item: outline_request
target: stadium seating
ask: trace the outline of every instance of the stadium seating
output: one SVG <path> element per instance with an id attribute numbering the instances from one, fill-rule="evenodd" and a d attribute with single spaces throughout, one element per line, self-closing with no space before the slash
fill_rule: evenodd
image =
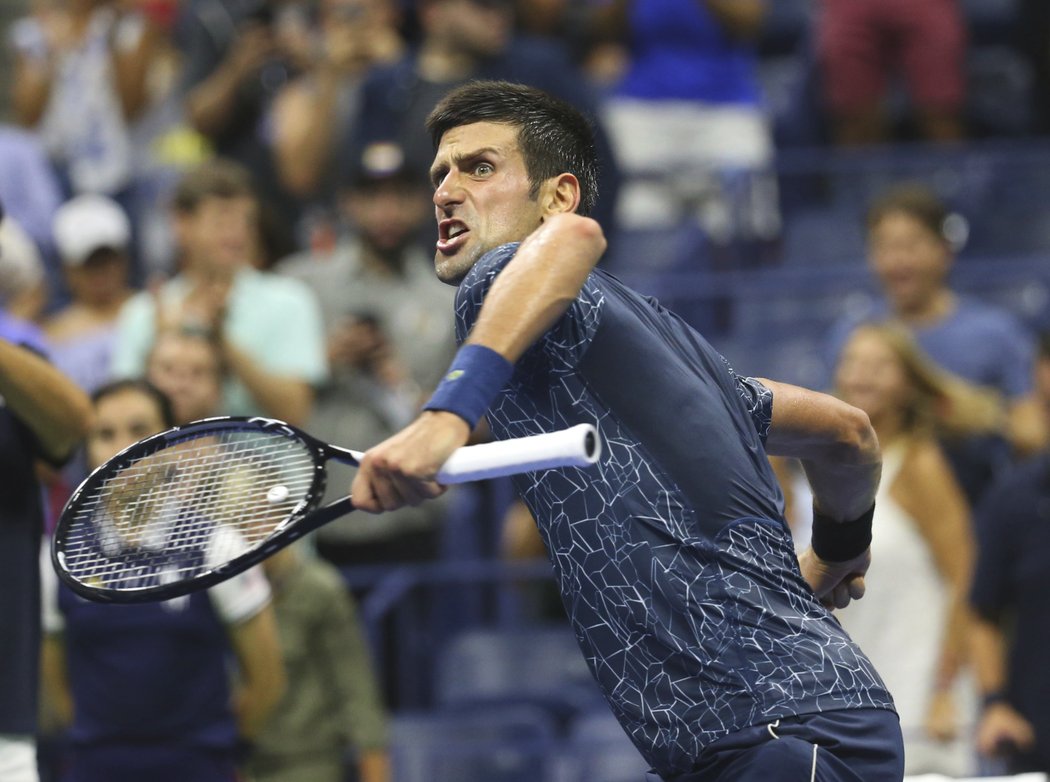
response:
<path id="1" fill-rule="evenodd" d="M 467 631 L 452 639 L 440 653 L 436 667 L 434 693 L 436 705 L 441 708 L 503 704 L 524 704 L 542 707 L 562 724 L 603 701 L 572 633 L 566 625 L 504 629 L 482 628 Z"/>
<path id="2" fill-rule="evenodd" d="M 391 758 L 395 782 L 543 782 L 551 777 L 555 754 L 555 728 L 552 718 L 542 708 L 525 705 L 494 705 L 486 708 L 454 709 L 395 715 L 391 725 Z"/>
<path id="3" fill-rule="evenodd" d="M 607 707 L 583 713 L 573 721 L 564 750 L 564 760 L 560 769 L 557 782 L 643 782 L 649 767 Z"/>

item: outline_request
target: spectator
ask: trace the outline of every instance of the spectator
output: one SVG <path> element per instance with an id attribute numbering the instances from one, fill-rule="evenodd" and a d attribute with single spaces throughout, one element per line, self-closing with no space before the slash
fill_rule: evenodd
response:
<path id="1" fill-rule="evenodd" d="M 45 690 L 55 712 L 69 724 L 70 754 L 67 773 L 61 778 L 69 782 L 187 782 L 236 782 L 238 742 L 255 737 L 282 694 L 284 675 L 269 588 L 261 571 L 255 568 L 205 592 L 167 601 L 124 606 L 93 603 L 79 598 L 48 569 L 45 581 L 43 674 Z M 89 467 L 96 467 L 136 441 L 174 424 L 169 400 L 146 382 L 129 380 L 105 386 L 94 393 L 95 420 L 87 445 Z M 229 657 L 236 657 L 237 684 L 230 684 Z"/>
<path id="2" fill-rule="evenodd" d="M 435 280 L 432 262 L 420 240 L 422 228 L 431 215 L 431 203 L 425 185 L 410 170 L 399 147 L 388 142 L 370 145 L 348 173 L 338 201 L 351 234 L 330 253 L 308 253 L 285 260 L 279 271 L 303 281 L 319 296 L 325 323 L 332 380 L 320 391 L 309 429 L 323 439 L 361 449 L 381 441 L 415 417 L 423 391 L 434 387 L 443 375 L 453 352 L 451 309 L 454 291 Z M 433 507 L 407 507 L 376 520 L 359 514 L 326 524 L 316 536 L 319 553 L 338 564 L 390 562 L 432 558 L 438 550 L 437 534 L 445 506 L 440 502 Z M 346 484 L 333 477 L 333 492 Z"/>
<path id="3" fill-rule="evenodd" d="M 39 355 L 42 344 L 38 331 L 7 314 L 0 305 L 0 467 L 5 478 L 0 483 L 0 626 L 0 704 L 0 778 L 12 782 L 34 782 L 37 778 L 35 744 L 38 686 L 40 579 L 38 554 L 44 522 L 41 490 L 34 467 L 39 458 L 58 464 L 69 457 L 89 428 L 92 413 L 86 394 Z M 6 243 L 0 245 L 0 253 L 7 251 Z"/>
<path id="4" fill-rule="evenodd" d="M 47 299 L 44 263 L 35 243 L 14 218 L 8 216 L 0 222 L 0 310 L 6 311 L 8 315 L 23 321 L 34 322 L 39 318 Z"/>
<path id="5" fill-rule="evenodd" d="M 60 184 L 37 135 L 12 126 L 0 126 L 0 196 L 10 217 L 18 223 L 35 242 L 51 272 L 53 241 L 53 216 L 63 201 Z M 53 284 L 59 281 L 57 272 L 52 279 Z"/>
<path id="6" fill-rule="evenodd" d="M 357 114 L 360 86 L 368 71 L 377 64 L 390 64 L 402 56 L 405 45 L 398 28 L 400 13 L 396 0 L 322 0 L 319 4 L 319 53 L 309 69 L 278 92 L 273 107 L 274 149 L 282 185 L 292 194 L 305 199 L 331 195 L 336 183 L 331 177 L 337 144 L 347 137 L 349 121 Z"/>
<path id="7" fill-rule="evenodd" d="M 208 139 L 218 154 L 246 166 L 257 177 L 262 208 L 278 224 L 285 244 L 293 245 L 292 233 L 300 204 L 280 186 L 274 160 L 269 114 L 275 97 L 285 85 L 309 67 L 314 45 L 302 3 L 279 0 L 204 0 L 184 4 L 180 26 L 184 57 L 181 83 L 187 120 L 194 129 Z"/>
<path id="8" fill-rule="evenodd" d="M 905 774 L 932 773 L 963 777 L 974 772 L 969 734 L 973 696 L 967 677 L 959 675 L 966 657 L 964 646 L 969 628 L 966 593 L 972 569 L 973 545 L 969 508 L 936 439 L 936 409 L 949 394 L 938 372 L 919 351 L 907 331 L 893 325 L 867 325 L 854 330 L 841 355 L 834 380 L 838 397 L 868 413 L 882 449 L 883 466 L 873 525 L 872 564 L 865 576 L 865 597 L 836 613 L 844 628 L 871 659 L 893 696 L 905 742 Z"/>
<path id="9" fill-rule="evenodd" d="M 204 164 L 184 175 L 173 196 L 175 227 L 181 251 L 182 271 L 155 294 L 144 292 L 130 299 L 120 313 L 113 371 L 117 377 L 133 377 L 143 372 L 156 333 L 172 327 L 206 332 L 220 343 L 230 379 L 224 390 L 222 409 L 229 415 L 266 415 L 299 425 L 308 421 L 313 399 L 313 386 L 326 379 L 322 323 L 314 295 L 299 282 L 252 269 L 252 262 L 258 251 L 258 208 L 249 174 L 237 164 L 219 159 Z"/>
<path id="10" fill-rule="evenodd" d="M 775 239 L 780 230 L 777 190 L 771 169 L 774 152 L 770 123 L 760 95 L 755 44 L 766 10 L 766 0 L 620 0 L 604 6 L 602 25 L 627 43 L 627 70 L 605 101 L 605 116 L 618 161 L 632 177 L 620 202 L 619 216 L 633 226 L 648 227 L 673 224 L 685 210 L 694 210 L 707 235 L 723 244 L 736 239 Z"/>
<path id="11" fill-rule="evenodd" d="M 167 330 L 158 334 L 147 361 L 146 378 L 170 399 L 176 423 L 180 425 L 193 421 L 221 414 L 222 389 L 225 373 L 220 347 L 214 340 L 199 332 Z"/>
<path id="12" fill-rule="evenodd" d="M 1050 691 L 1050 679 L 1045 652 L 1050 639 L 1050 607 L 1046 599 L 1050 569 L 1050 536 L 1045 517 L 1050 506 L 1050 451 L 1045 450 L 1031 460 L 1003 475 L 989 491 L 977 511 L 978 555 L 971 597 L 976 616 L 972 633 L 972 656 L 984 706 L 976 736 L 977 749 L 983 756 L 1003 758 L 1008 773 L 1037 772 L 1050 773 L 1050 707 L 1045 694 Z M 1050 420 L 1050 336 L 1041 337 L 1034 373 L 1037 394 L 1044 415 Z"/>
<path id="13" fill-rule="evenodd" d="M 115 196 L 126 190 L 133 177 L 129 126 L 148 104 L 147 76 L 154 51 L 154 30 L 143 15 L 126 11 L 116 0 L 66 0 L 57 4 L 41 4 L 35 13 L 16 22 L 9 34 L 16 53 L 12 101 L 18 124 L 38 130 L 48 151 L 74 193 L 97 192 Z"/>
<path id="14" fill-rule="evenodd" d="M 51 344 L 55 363 L 89 393 L 109 380 L 118 313 L 132 293 L 128 283 L 131 226 L 127 216 L 118 204 L 103 195 L 88 194 L 75 197 L 57 210 L 54 223 L 54 239 L 72 297 L 70 303 L 47 319 L 44 329 Z"/>
<path id="15" fill-rule="evenodd" d="M 346 759 L 354 757 L 358 782 L 391 782 L 387 751 L 386 716 L 374 677 L 369 649 L 356 613 L 356 607 L 337 569 L 319 559 L 304 556 L 297 545 L 273 554 L 263 565 L 274 592 L 274 605 L 289 681 L 285 695 L 257 738 L 246 768 L 251 782 L 342 782 L 347 778 Z"/>
<path id="16" fill-rule="evenodd" d="M 922 184 L 901 184 L 887 191 L 873 203 L 868 213 L 869 262 L 886 298 L 863 311 L 848 314 L 831 331 L 830 344 L 832 365 L 852 329 L 862 322 L 892 317 L 909 329 L 925 353 L 941 367 L 968 382 L 997 392 L 1002 400 L 1002 414 L 988 425 L 977 424 L 968 436 L 944 441 L 959 480 L 973 506 L 993 474 L 1010 459 L 1010 449 L 1022 454 L 1038 449 L 1046 434 L 1031 393 L 1032 338 L 1012 315 L 972 298 L 955 293 L 947 282 L 954 251 L 950 236 L 953 218 L 938 197 Z"/>
<path id="17" fill-rule="evenodd" d="M 919 134 L 929 141 L 954 141 L 964 137 L 962 114 L 965 98 L 966 28 L 958 0 L 821 0 L 816 31 L 819 74 L 836 144 L 849 145 L 880 143 L 892 139 L 887 99 L 889 86 L 899 74 L 904 76 Z"/>
<path id="18" fill-rule="evenodd" d="M 408 169 L 426 182 L 432 155 L 430 142 L 422 128 L 424 118 L 448 89 L 472 79 L 503 79 L 539 87 L 577 106 L 597 122 L 597 106 L 584 79 L 574 66 L 564 48 L 553 43 L 514 35 L 513 0 L 418 0 L 417 11 L 421 38 L 418 47 L 393 66 L 376 68 L 363 85 L 361 102 L 349 151 L 349 161 L 358 160 L 365 146 L 378 141 L 395 141 L 404 151 Z M 598 123 L 596 139 L 601 168 L 601 195 L 594 216 L 609 232 L 614 229 L 614 210 L 619 184 L 618 167 L 605 132 Z"/>

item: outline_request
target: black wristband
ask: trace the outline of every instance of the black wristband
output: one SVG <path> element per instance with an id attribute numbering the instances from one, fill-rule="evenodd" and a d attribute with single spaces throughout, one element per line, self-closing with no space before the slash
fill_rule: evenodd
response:
<path id="1" fill-rule="evenodd" d="M 814 516 L 812 528 L 811 545 L 814 553 L 821 559 L 827 562 L 843 562 L 853 559 L 863 553 L 870 546 L 872 537 L 872 520 L 875 507 L 873 503 L 870 509 L 855 520 L 842 522 L 836 521 L 814 509 Z"/>

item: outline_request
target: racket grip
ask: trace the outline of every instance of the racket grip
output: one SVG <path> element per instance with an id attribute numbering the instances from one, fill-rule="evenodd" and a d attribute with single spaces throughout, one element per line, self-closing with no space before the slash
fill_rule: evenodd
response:
<path id="1" fill-rule="evenodd" d="M 531 471 L 570 466 L 582 467 L 594 464 L 601 454 L 601 441 L 595 427 L 590 424 L 580 424 L 563 430 L 513 439 L 463 447 L 454 452 L 444 464 L 436 477 L 439 483 L 452 484 L 512 475 Z"/>

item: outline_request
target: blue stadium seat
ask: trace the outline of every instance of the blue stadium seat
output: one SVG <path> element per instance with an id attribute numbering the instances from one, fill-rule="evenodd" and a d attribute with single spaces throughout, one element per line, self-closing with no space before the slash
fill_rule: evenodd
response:
<path id="1" fill-rule="evenodd" d="M 461 706 L 470 704 L 521 703 L 540 706 L 560 720 L 568 720 L 578 713 L 604 702 L 572 634 L 566 625 L 506 629 L 483 629 L 469 630 L 452 639 L 441 652 L 437 661 L 434 692 L 436 704 L 441 707 Z"/>
<path id="2" fill-rule="evenodd" d="M 391 753 L 394 782 L 544 782 L 551 777 L 556 751 L 556 735 L 552 717 L 539 707 L 518 705 L 484 708 L 458 709 L 395 715 L 391 722 Z"/>
<path id="3" fill-rule="evenodd" d="M 800 210 L 785 217 L 781 255 L 782 264 L 786 266 L 810 266 L 826 264 L 841 265 L 862 263 L 866 256 L 866 244 L 863 222 L 863 213 L 858 209 L 827 208 Z"/>

